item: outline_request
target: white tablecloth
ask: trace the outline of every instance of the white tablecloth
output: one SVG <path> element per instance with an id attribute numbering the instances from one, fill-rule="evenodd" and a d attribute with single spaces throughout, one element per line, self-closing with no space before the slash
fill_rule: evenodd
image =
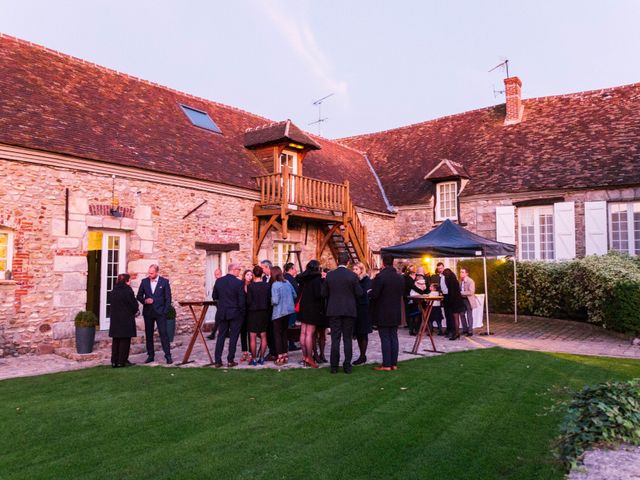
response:
<path id="1" fill-rule="evenodd" d="M 484 308 L 484 294 L 475 294 L 478 301 L 478 305 L 473 311 L 473 327 L 478 328 L 483 326 Z M 446 320 L 444 317 L 444 311 L 443 314 L 443 321 L 441 325 L 446 326 Z"/>

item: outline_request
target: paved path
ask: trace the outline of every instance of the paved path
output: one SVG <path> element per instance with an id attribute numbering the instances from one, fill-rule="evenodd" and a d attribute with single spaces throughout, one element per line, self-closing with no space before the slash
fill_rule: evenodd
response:
<path id="1" fill-rule="evenodd" d="M 640 346 L 631 344 L 630 340 L 618 335 L 584 323 L 529 317 L 521 317 L 519 323 L 514 324 L 511 317 L 497 316 L 490 324 L 494 335 L 484 336 L 478 334 L 484 329 L 477 329 L 475 336 L 451 342 L 443 337 L 435 337 L 437 349 L 444 352 L 451 352 L 499 346 L 505 348 L 619 357 L 640 359 Z M 57 355 L 27 355 L 16 357 L 0 358 L 0 380 L 10 378 L 45 374 L 109 364 L 110 349 L 100 351 L 94 360 L 80 362 Z M 413 346 L 414 337 L 409 336 L 407 329 L 399 329 L 400 361 L 417 357 L 404 352 Z M 374 332 L 370 337 L 367 355 L 369 364 L 381 363 L 379 336 Z M 200 342 L 197 342 L 192 355 L 194 362 L 182 367 L 176 367 L 175 363 L 172 368 L 188 368 L 199 367 L 208 363 L 208 358 Z M 263 367 L 251 367 L 246 364 L 240 364 L 237 368 L 278 368 L 283 369 L 300 368 L 301 354 L 298 350 L 290 353 L 290 364 L 279 367 L 270 362 Z M 172 351 L 175 362 L 181 361 L 189 339 L 186 335 L 178 339 L 178 345 Z M 142 364 L 147 355 L 143 353 L 135 353 L 131 355 L 131 362 Z M 151 366 L 166 366 L 161 352 L 156 352 L 156 360 Z M 422 350 L 430 344 L 428 338 L 423 341 L 421 352 L 426 356 L 435 355 Z M 354 341 L 354 360 L 358 355 L 358 347 Z M 208 341 L 209 347 L 213 354 L 214 341 Z M 135 345 L 135 351 L 140 352 L 143 345 Z M 328 358 L 330 341 L 328 340 L 326 354 Z M 239 351 L 236 360 L 241 355 Z"/>

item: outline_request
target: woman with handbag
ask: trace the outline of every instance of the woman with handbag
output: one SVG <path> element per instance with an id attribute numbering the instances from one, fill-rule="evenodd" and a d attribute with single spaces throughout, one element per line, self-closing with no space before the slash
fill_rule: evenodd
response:
<path id="1" fill-rule="evenodd" d="M 288 341 L 287 334 L 289 318 L 295 311 L 295 303 L 296 295 L 294 287 L 286 280 L 280 267 L 274 267 L 271 269 L 273 281 L 271 288 L 271 302 L 273 306 L 272 317 L 273 332 L 277 358 L 274 362 L 278 365 L 282 365 L 288 363 Z"/>
<path id="2" fill-rule="evenodd" d="M 321 294 L 322 280 L 320 268 L 320 263 L 316 260 L 311 260 L 308 263 L 304 272 L 297 276 L 297 281 L 300 286 L 300 295 L 296 306 L 298 309 L 298 317 L 301 323 L 301 331 L 300 342 L 302 349 L 304 363 L 314 368 L 318 368 L 318 364 L 313 357 L 313 345 L 317 327 L 324 324 L 324 302 Z"/>

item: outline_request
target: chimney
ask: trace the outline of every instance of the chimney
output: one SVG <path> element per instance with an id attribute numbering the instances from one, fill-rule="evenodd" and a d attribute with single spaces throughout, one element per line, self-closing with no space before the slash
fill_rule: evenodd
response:
<path id="1" fill-rule="evenodd" d="M 521 91 L 522 81 L 517 77 L 509 77 L 504 80 L 506 100 L 506 113 L 504 125 L 511 125 L 520 123 L 523 116 L 524 106 L 521 100 Z"/>

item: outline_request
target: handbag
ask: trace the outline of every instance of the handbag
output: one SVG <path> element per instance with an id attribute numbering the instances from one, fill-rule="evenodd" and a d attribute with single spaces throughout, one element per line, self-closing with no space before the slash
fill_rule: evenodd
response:
<path id="1" fill-rule="evenodd" d="M 295 313 L 300 313 L 300 303 L 302 298 L 303 292 L 301 292 L 295 305 L 294 308 Z"/>

